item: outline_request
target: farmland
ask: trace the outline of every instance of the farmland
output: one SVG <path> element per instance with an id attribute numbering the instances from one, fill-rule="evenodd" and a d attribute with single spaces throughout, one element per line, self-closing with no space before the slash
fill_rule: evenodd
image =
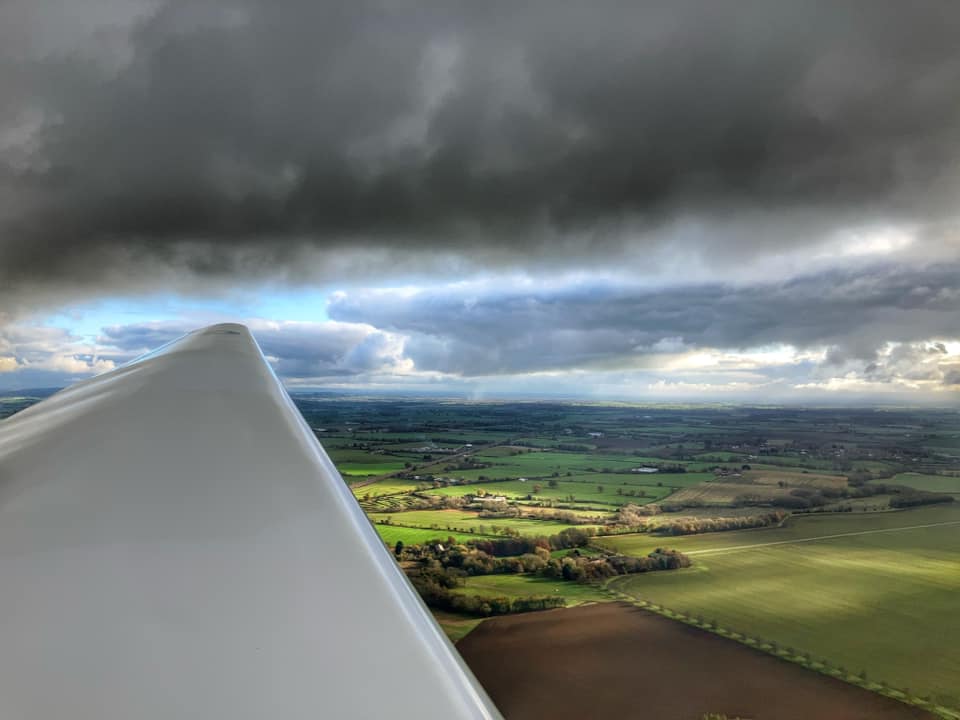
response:
<path id="1" fill-rule="evenodd" d="M 387 400 L 305 393 L 293 398 L 387 546 L 402 542 L 401 567 L 443 587 L 430 591 L 441 623 L 451 638 L 470 640 L 476 627 L 498 627 L 508 620 L 537 627 L 541 598 L 558 599 L 569 606 L 604 602 L 621 595 L 711 621 L 695 628 L 718 625 L 763 640 L 763 648 L 790 648 L 817 667 L 841 667 L 847 680 L 863 672 L 877 690 L 881 681 L 960 712 L 960 628 L 955 609 L 960 590 L 960 502 L 960 421 L 955 410 L 766 408 L 488 402 L 480 403 L 396 398 Z M 627 571 L 634 574 L 584 575 L 591 567 L 612 567 L 625 556 L 636 567 L 659 547 L 683 553 L 693 564 L 665 572 Z M 619 611 L 603 616 L 603 627 L 623 636 L 625 661 L 642 664 L 625 646 L 638 647 L 630 633 L 654 629 Z M 813 697 L 837 682 L 798 667 L 786 671 L 792 685 L 808 687 Z M 713 634 L 703 651 L 723 658 L 733 641 Z M 676 653 L 677 668 L 697 665 L 696 641 Z M 557 635 L 593 643 L 588 631 L 562 624 Z M 0 399 L 0 413 L 21 410 L 32 398 Z M 441 564 L 438 552 L 472 560 L 470 567 Z M 721 706 L 757 718 L 756 704 Z M 540 677 L 545 692 L 560 696 L 565 688 Z M 844 685 L 836 699 L 859 697 L 862 690 Z M 735 649 L 730 657 L 750 668 L 752 662 Z M 484 614 L 525 613 L 491 622 Z M 669 618 L 656 618 L 655 628 L 678 623 Z M 921 717 L 901 708 L 889 717 Z M 753 685 L 754 702 L 767 691 Z M 700 687 L 692 699 L 711 694 Z"/>
<path id="2" fill-rule="evenodd" d="M 551 483 L 528 480 L 518 480 L 484 483 L 480 489 L 487 495 L 503 495 L 511 499 L 524 499 L 532 495 L 531 499 L 562 501 L 569 498 L 575 498 L 572 502 L 608 505 L 620 505 L 630 502 L 641 504 L 665 497 L 671 493 L 671 488 L 654 486 L 630 486 L 628 491 L 624 493 L 626 482 L 621 485 L 614 486 L 601 477 L 578 476 L 574 478 L 563 478 L 555 480 Z M 435 494 L 449 496 L 463 496 L 477 492 L 478 486 L 461 485 L 437 489 Z"/>
<path id="3" fill-rule="evenodd" d="M 709 713 L 723 713 L 728 717 L 804 720 L 811 718 L 870 718 L 874 720 L 901 720 L 929 718 L 928 714 L 852 685 L 818 675 L 713 635 L 624 604 L 609 603 L 491 619 L 461 640 L 457 647 L 505 715 L 513 720 L 548 718 L 704 718 Z"/>
<path id="4" fill-rule="evenodd" d="M 392 524 L 423 528 L 447 532 L 469 533 L 471 530 L 478 534 L 487 534 L 506 527 L 514 528 L 519 534 L 536 536 L 555 534 L 569 527 L 569 523 L 547 521 L 528 518 L 483 518 L 472 512 L 453 510 L 416 510 L 399 513 L 370 513 L 369 518 L 376 524 Z"/>
<path id="5" fill-rule="evenodd" d="M 671 544 L 694 558 L 694 567 L 677 572 L 631 577 L 614 581 L 618 590 L 689 614 L 714 619 L 722 625 L 790 646 L 872 678 L 884 681 L 952 707 L 960 705 L 957 680 L 960 675 L 960 626 L 956 618 L 956 599 L 960 590 L 960 509 L 952 506 L 883 514 L 794 518 L 785 528 L 671 538 Z M 601 544 L 629 554 L 645 554 L 656 541 L 648 536 L 635 535 L 601 539 Z"/>
<path id="6" fill-rule="evenodd" d="M 484 537 L 483 535 L 410 527 L 405 527 L 392 525 L 376 524 L 375 528 L 383 541 L 389 546 L 393 546 L 400 540 L 406 545 L 422 544 L 434 540 L 446 541 L 450 536 L 459 542 L 463 542 Z"/>
<path id="7" fill-rule="evenodd" d="M 950 476 L 944 475 L 928 475 L 916 473 L 902 473 L 895 476 L 891 481 L 897 484 L 900 484 L 922 490 L 937 492 L 956 494 L 960 495 L 960 474 L 955 474 Z"/>
<path id="8" fill-rule="evenodd" d="M 367 451 L 350 448 L 334 448 L 328 451 L 343 476 L 348 478 L 355 476 L 374 476 L 401 470 L 404 466 L 403 461 L 398 458 L 381 454 L 371 453 Z"/>
<path id="9" fill-rule="evenodd" d="M 362 497 L 377 497 L 383 495 L 388 495 L 408 493 L 416 490 L 422 485 L 419 482 L 407 479 L 387 478 L 368 485 L 356 485 L 352 488 L 355 495 Z M 345 477 L 348 482 L 351 481 Z"/>
<path id="10" fill-rule="evenodd" d="M 610 596 L 591 585 L 565 582 L 551 579 L 511 575 L 488 575 L 468 578 L 464 586 L 455 592 L 487 596 L 526 597 L 548 595 L 558 595 L 565 598 L 569 607 L 588 602 L 609 601 Z"/>

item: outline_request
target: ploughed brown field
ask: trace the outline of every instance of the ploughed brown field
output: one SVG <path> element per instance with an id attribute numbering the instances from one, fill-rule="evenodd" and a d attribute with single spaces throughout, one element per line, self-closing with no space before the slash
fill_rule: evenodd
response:
<path id="1" fill-rule="evenodd" d="M 707 712 L 758 720 L 885 720 L 934 717 L 926 712 L 780 660 L 740 644 L 645 611 L 625 603 L 606 603 L 564 609 L 502 617 L 485 621 L 456 645 L 507 720 L 582 718 L 650 718 L 656 720 L 698 720 Z"/>

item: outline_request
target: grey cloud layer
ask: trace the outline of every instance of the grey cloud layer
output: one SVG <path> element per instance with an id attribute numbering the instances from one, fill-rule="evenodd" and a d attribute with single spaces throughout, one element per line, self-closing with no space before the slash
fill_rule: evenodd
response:
<path id="1" fill-rule="evenodd" d="M 527 393 L 533 387 L 560 393 L 587 393 L 600 386 L 609 396 L 672 393 L 688 397 L 731 396 L 789 399 L 845 387 L 867 399 L 891 391 L 928 395 L 960 388 L 957 342 L 960 337 L 960 266 L 953 264 L 919 270 L 889 266 L 808 276 L 783 283 L 743 286 L 704 284 L 654 289 L 636 284 L 558 282 L 538 288 L 490 283 L 461 284 L 421 291 L 383 290 L 336 293 L 328 305 L 329 322 L 275 322 L 257 319 L 247 321 L 278 374 L 291 385 L 435 384 L 450 389 L 498 388 Z M 104 327 L 96 341 L 87 341 L 59 328 L 8 325 L 0 328 L 0 388 L 59 385 L 121 363 L 218 317 Z M 768 354 L 754 352 L 780 343 L 811 352 Z"/>
<path id="2" fill-rule="evenodd" d="M 145 3 L 130 27 L 118 26 L 115 2 L 92 3 L 81 33 L 30 0 L 10 0 L 0 16 L 6 50 L 0 48 L 0 78 L 5 94 L 0 131 L 0 286 L 26 294 L 71 286 L 150 284 L 165 267 L 207 277 L 302 272 L 303 250 L 383 249 L 389 256 L 442 250 L 483 262 L 528 264 L 566 258 L 613 264 L 619 247 L 642 242 L 643 229 L 688 216 L 723 218 L 765 212 L 764 232 L 730 232 L 711 253 L 746 256 L 842 222 L 896 218 L 938 220 L 952 213 L 960 145 L 960 6 L 950 0 L 904 4 L 898 0 L 864 2 L 416 3 L 237 0 Z M 41 54 L 17 36 L 47 28 Z"/>
<path id="3" fill-rule="evenodd" d="M 799 278 L 787 283 L 736 287 L 714 284 L 651 290 L 638 287 L 593 284 L 539 291 L 501 288 L 478 294 L 460 289 L 416 293 L 382 292 L 343 294 L 331 301 L 329 316 L 340 321 L 369 323 L 385 330 L 409 334 L 405 349 L 418 368 L 475 375 L 586 367 L 639 367 L 649 355 L 701 348 L 740 350 L 781 343 L 803 349 L 830 347 L 826 362 L 837 367 L 853 361 L 863 368 L 877 359 L 877 352 L 887 341 L 911 342 L 960 337 L 960 265 L 946 265 L 920 271 L 888 267 Z"/>

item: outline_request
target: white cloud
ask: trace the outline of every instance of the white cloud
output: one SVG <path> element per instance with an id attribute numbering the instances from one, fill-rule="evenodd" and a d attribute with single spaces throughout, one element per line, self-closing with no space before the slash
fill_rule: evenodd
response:
<path id="1" fill-rule="evenodd" d="M 115 360 L 102 356 L 102 348 L 84 341 L 64 329 L 37 325 L 0 325 L 0 371 L 5 377 L 2 384 L 6 387 L 22 387 L 44 385 L 58 386 L 70 383 L 82 378 L 110 370 L 117 366 Z"/>

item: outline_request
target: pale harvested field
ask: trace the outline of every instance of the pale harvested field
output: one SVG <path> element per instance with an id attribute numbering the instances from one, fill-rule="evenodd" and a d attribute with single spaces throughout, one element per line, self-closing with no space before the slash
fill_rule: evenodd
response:
<path id="1" fill-rule="evenodd" d="M 810 473 L 805 473 L 801 471 L 789 471 L 767 470 L 751 470 L 743 472 L 742 479 L 751 483 L 766 485 L 777 485 L 782 481 L 789 487 L 842 488 L 847 487 L 847 477 L 840 475 L 833 475 Z"/>

